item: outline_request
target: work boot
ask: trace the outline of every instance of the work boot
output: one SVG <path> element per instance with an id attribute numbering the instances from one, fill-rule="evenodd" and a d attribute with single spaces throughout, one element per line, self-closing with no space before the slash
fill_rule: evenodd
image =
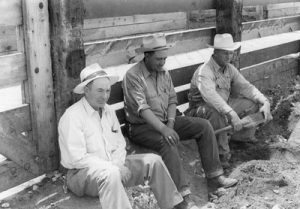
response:
<path id="1" fill-rule="evenodd" d="M 233 186 L 237 184 L 238 180 L 231 178 L 227 178 L 223 175 L 220 175 L 220 176 L 210 179 L 208 179 L 209 184 L 212 185 L 213 183 L 214 187 L 218 187 L 217 188 L 219 187 L 228 188 Z"/>
<path id="2" fill-rule="evenodd" d="M 183 197 L 183 201 L 177 205 L 176 204 L 175 209 L 198 209 L 200 208 L 196 206 L 195 202 L 191 199 L 190 195 L 187 195 Z"/>

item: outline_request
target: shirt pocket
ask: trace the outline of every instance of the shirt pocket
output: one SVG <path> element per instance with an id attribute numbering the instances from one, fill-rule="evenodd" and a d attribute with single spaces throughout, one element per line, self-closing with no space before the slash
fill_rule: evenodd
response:
<path id="1" fill-rule="evenodd" d="M 216 81 L 216 89 L 220 89 L 230 91 L 230 79 L 227 77 L 223 77 L 225 78 L 217 78 Z"/>

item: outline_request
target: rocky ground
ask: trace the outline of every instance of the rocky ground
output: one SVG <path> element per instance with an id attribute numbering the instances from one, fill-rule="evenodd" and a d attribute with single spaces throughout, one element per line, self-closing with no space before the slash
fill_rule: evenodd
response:
<path id="1" fill-rule="evenodd" d="M 231 142 L 232 158 L 230 162 L 231 166 L 225 172 L 232 177 L 239 179 L 239 184 L 235 187 L 227 189 L 221 189 L 214 193 L 211 203 L 207 204 L 208 200 L 208 194 L 206 186 L 206 182 L 198 156 L 195 142 L 183 143 L 180 146 L 181 155 L 184 162 L 184 166 L 191 184 L 193 193 L 193 198 L 199 206 L 206 208 L 233 209 L 300 209 L 300 149 L 291 146 L 287 141 L 295 125 L 299 121 L 300 115 L 300 100 L 299 85 L 296 80 L 283 86 L 278 86 L 272 89 L 268 89 L 263 92 L 270 98 L 272 105 L 272 112 L 274 117 L 273 121 L 266 125 L 259 127 L 256 134 L 258 141 L 257 143 Z M 20 193 L 1 202 L 0 205 L 2 208 L 43 209 L 49 208 L 64 209 L 77 209 L 81 208 L 90 209 L 94 209 L 99 208 L 98 199 L 85 197 L 83 198 L 77 198 L 69 192 L 65 193 L 63 189 L 63 178 L 60 173 L 55 172 L 50 174 L 40 183 Z M 134 209 L 159 209 L 151 191 L 145 185 L 133 188 L 128 188 L 127 192 Z"/>

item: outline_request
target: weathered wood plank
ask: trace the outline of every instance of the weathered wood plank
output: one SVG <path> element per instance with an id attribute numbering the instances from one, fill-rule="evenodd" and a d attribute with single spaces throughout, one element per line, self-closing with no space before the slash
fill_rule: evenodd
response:
<path id="1" fill-rule="evenodd" d="M 262 5 L 257 5 L 255 6 L 243 6 L 242 14 L 242 18 L 243 22 L 253 21 L 257 20 L 261 20 L 264 19 L 264 10 Z"/>
<path id="2" fill-rule="evenodd" d="M 85 43 L 85 47 L 86 61 L 87 65 L 97 62 L 102 66 L 105 67 L 123 64 L 128 63 L 128 59 L 127 55 L 128 51 L 133 51 L 137 48 L 142 44 L 142 40 L 146 35 L 110 40 Z M 169 50 L 169 55 L 171 56 L 176 54 L 188 52 L 206 48 L 207 44 L 211 44 L 214 31 L 214 27 L 199 29 L 177 32 L 166 33 L 167 43 L 175 43 L 174 47 Z"/>
<path id="3" fill-rule="evenodd" d="M 38 1 L 32 0 L 26 0 L 23 5 L 24 7 L 24 21 L 26 52 L 29 89 L 31 97 L 31 107 L 32 127 L 34 139 L 38 146 L 38 155 L 39 173 L 43 173 L 58 168 L 58 153 L 56 139 L 57 141 L 57 128 L 55 116 L 54 103 L 53 83 L 50 50 L 50 39 L 48 7 L 48 0 L 42 0 Z"/>
<path id="4" fill-rule="evenodd" d="M 8 189 L 18 185 L 31 179 L 35 177 L 36 176 L 27 171 L 20 166 L 14 162 L 10 160 L 4 160 L 6 161 L 0 163 L 0 192 L 4 191 Z"/>
<path id="5" fill-rule="evenodd" d="M 242 15 L 243 1 L 241 0 L 217 0 L 216 3 L 216 19 L 217 22 L 216 27 L 216 33 L 220 34 L 225 33 L 230 33 L 232 36 L 234 41 L 236 42 L 240 42 L 242 37 Z M 236 50 L 235 51 L 235 52 L 232 63 L 238 68 L 236 69 L 240 69 L 240 48 Z"/>
<path id="6" fill-rule="evenodd" d="M 139 34 L 148 33 L 167 31 L 182 29 L 186 29 L 186 19 L 174 19 L 172 20 L 165 20 L 154 22 L 144 23 L 140 23 L 129 25 L 120 25 L 115 27 L 99 28 L 91 29 L 87 29 L 83 31 L 84 37 L 84 41 L 92 41 L 104 39 L 120 37 Z"/>
<path id="7" fill-rule="evenodd" d="M 114 17 L 103 18 L 89 19 L 85 19 L 84 22 L 84 29 L 104 28 L 108 27 L 112 27 L 128 25 L 146 23 L 156 22 L 161 21 L 168 20 L 181 19 L 185 19 L 186 21 L 186 13 L 184 12 L 175 12 L 173 13 L 162 13 L 143 15 L 124 16 Z"/>
<path id="8" fill-rule="evenodd" d="M 289 2 L 289 3 L 271 4 L 266 5 L 265 8 L 267 14 L 267 18 L 271 18 L 287 16 L 299 15 L 300 13 L 300 2 Z"/>
<path id="9" fill-rule="evenodd" d="M 267 36 L 273 35 L 290 32 L 293 31 L 300 30 L 300 16 L 294 16 L 292 17 L 287 17 L 271 19 L 257 21 L 253 22 L 249 22 L 243 23 L 243 25 L 242 40 L 246 40 L 264 37 Z"/>
<path id="10" fill-rule="evenodd" d="M 0 54 L 6 53 L 14 51 L 17 51 L 17 39 L 16 30 L 16 26 L 0 26 Z"/>
<path id="11" fill-rule="evenodd" d="M 274 59 L 289 54 L 299 52 L 300 48 L 300 31 L 295 31 L 297 32 L 293 32 L 276 35 L 253 40 L 242 41 L 241 56 L 241 67 L 251 66 L 252 65 Z"/>
<path id="12" fill-rule="evenodd" d="M 28 105 L 23 105 L 23 106 L 4 112 L 0 112 L 0 138 L 1 140 L 0 153 L 12 160 L 24 168 L 28 171 L 32 173 L 37 174 L 39 170 L 39 166 L 35 160 L 36 158 L 36 147 L 33 142 L 31 133 L 32 129 L 31 124 L 30 109 Z"/>
<path id="13" fill-rule="evenodd" d="M 21 0 L 0 0 L 0 25 L 21 25 L 22 23 L 22 4 Z"/>
<path id="14" fill-rule="evenodd" d="M 0 87 L 7 86 L 22 82 L 23 81 L 27 79 L 25 60 L 24 54 L 18 53 L 19 54 L 14 54 L 2 56 L 0 56 L 0 70 L 1 68 L 0 75 Z"/>
<path id="15" fill-rule="evenodd" d="M 86 0 L 82 2 L 84 2 L 85 14 L 86 18 L 92 19 L 93 18 L 113 17 L 120 16 L 129 16 L 137 14 L 145 14 L 166 13 L 182 11 L 189 11 L 202 8 L 203 9 L 208 9 L 213 8 L 213 1 L 206 1 L 184 0 L 151 0 L 153 1 L 145 0 L 140 0 L 136 1 L 129 0 L 123 1 L 125 0 Z"/>
<path id="16" fill-rule="evenodd" d="M 214 9 L 211 9 L 207 10 L 196 10 L 189 12 L 188 19 L 188 28 L 190 29 L 206 27 L 216 26 L 216 10 Z"/>

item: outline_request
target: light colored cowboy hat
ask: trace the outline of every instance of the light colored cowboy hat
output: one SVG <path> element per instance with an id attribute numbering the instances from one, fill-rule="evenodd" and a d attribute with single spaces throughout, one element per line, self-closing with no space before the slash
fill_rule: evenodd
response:
<path id="1" fill-rule="evenodd" d="M 84 92 L 84 87 L 89 83 L 94 80 L 98 78 L 103 78 L 101 77 L 109 78 L 110 82 L 110 85 L 112 85 L 118 81 L 119 77 L 120 76 L 113 75 L 109 75 L 105 70 L 101 68 L 99 64 L 95 63 L 86 67 L 81 71 L 80 76 L 81 83 L 76 86 L 73 91 L 75 93 L 79 94 L 83 94 Z"/>
<path id="2" fill-rule="evenodd" d="M 228 33 L 223 33 L 225 34 L 216 34 L 214 38 L 214 45 L 207 45 L 210 47 L 215 49 L 219 49 L 229 51 L 233 51 L 237 49 L 241 46 L 240 42 L 234 42 L 233 39 L 232 35 Z"/>
<path id="3" fill-rule="evenodd" d="M 136 52 L 139 53 L 149 52 L 153 51 L 157 51 L 171 48 L 174 45 L 172 44 L 167 44 L 166 39 L 164 34 L 160 33 L 149 36 L 143 38 L 141 47 L 136 49 Z"/>

